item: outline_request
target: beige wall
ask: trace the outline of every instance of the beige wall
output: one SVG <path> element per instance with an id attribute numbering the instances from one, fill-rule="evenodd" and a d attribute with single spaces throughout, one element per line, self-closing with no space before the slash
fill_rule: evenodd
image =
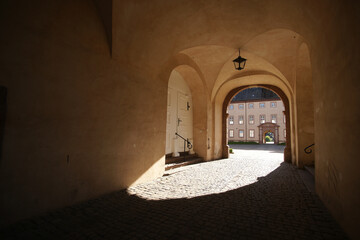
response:
<path id="1" fill-rule="evenodd" d="M 289 100 L 292 156 L 295 164 L 300 167 L 310 159 L 301 157 L 302 146 L 314 139 L 316 152 L 310 161 L 315 161 L 317 193 L 348 234 L 354 239 L 360 238 L 358 223 L 360 219 L 360 186 L 357 138 L 360 132 L 358 103 L 360 103 L 358 74 L 359 50 L 359 4 L 352 1 L 274 1 L 270 4 L 266 1 L 198 1 L 131 1 L 89 0 L 17 1 L 5 0 L 0 2 L 0 84 L 8 89 L 6 120 L 3 139 L 0 175 L 0 206 L 1 226 L 16 220 L 97 196 L 161 176 L 164 170 L 167 92 L 170 73 L 175 69 L 181 74 L 191 90 L 194 107 L 194 139 L 198 152 L 208 160 L 222 157 L 222 108 L 226 95 L 236 87 L 266 84 L 280 88 Z M 240 72 L 234 70 L 231 60 L 237 57 L 238 47 L 247 61 L 246 68 Z M 314 121 L 308 121 L 313 114 L 303 107 L 311 103 L 311 95 L 306 90 L 311 84 L 313 89 Z M 308 50 L 301 52 L 303 42 Z M 310 59 L 311 66 L 302 63 Z M 306 68 L 305 74 L 299 72 Z"/>
<path id="2" fill-rule="evenodd" d="M 296 158 L 297 164 L 300 168 L 304 165 L 313 165 L 315 161 L 315 148 L 311 148 L 312 154 L 305 153 L 304 149 L 311 144 L 315 143 L 314 134 L 314 103 L 313 86 L 311 70 L 311 64 L 308 47 L 304 42 L 299 46 L 298 53 L 296 75 L 296 82 L 294 88 L 295 89 L 296 107 L 295 115 L 297 120 L 295 128 L 296 133 L 298 137 L 297 139 Z"/>
<path id="3" fill-rule="evenodd" d="M 286 138 L 284 134 L 284 129 L 286 128 L 284 120 L 284 113 L 285 109 L 282 101 L 276 100 L 271 101 L 257 101 L 237 102 L 233 102 L 229 103 L 228 111 L 229 117 L 227 124 L 228 130 L 228 136 L 229 136 L 229 131 L 233 129 L 234 137 L 227 137 L 229 141 L 250 141 L 261 142 L 261 139 L 259 135 L 259 125 L 263 123 L 260 122 L 260 115 L 265 115 L 265 123 L 272 122 L 271 116 L 274 115 L 276 116 L 276 123 L 279 127 L 279 142 L 281 143 L 286 142 Z M 254 123 L 250 124 L 249 120 L 249 116 L 254 116 Z M 244 130 L 244 137 L 239 137 L 239 130 Z M 239 116 L 243 116 L 244 121 L 242 125 L 239 122 Z M 250 137 L 249 132 L 254 129 L 254 137 Z M 234 123 L 230 125 L 230 117 L 234 117 Z M 260 108 L 260 103 L 264 104 L 264 108 Z M 239 104 L 243 105 L 243 109 L 239 109 Z M 271 103 L 275 103 L 275 107 L 271 107 Z M 249 104 L 253 104 L 253 108 L 249 108 Z M 232 105 L 234 109 L 230 109 L 230 105 Z"/>
<path id="4" fill-rule="evenodd" d="M 0 187 L 1 191 L 0 212 L 1 225 L 48 210 L 82 201 L 109 192 L 124 188 L 138 181 L 146 181 L 162 174 L 164 167 L 165 133 L 166 113 L 158 110 L 166 108 L 167 83 L 151 81 L 148 75 L 132 71 L 111 58 L 103 27 L 92 1 L 73 1 L 29 2 L 23 1 L 21 6 L 8 2 L 4 2 L 7 12 L 1 12 L 1 27 L 6 34 L 1 34 L 0 56 L 0 85 L 6 86 L 8 90 L 6 121 L 1 166 Z M 148 144 L 155 139 L 161 140 L 159 144 Z"/>

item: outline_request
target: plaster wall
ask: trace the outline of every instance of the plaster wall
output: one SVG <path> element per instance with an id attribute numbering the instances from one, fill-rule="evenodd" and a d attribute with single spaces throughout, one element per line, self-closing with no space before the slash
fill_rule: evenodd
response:
<path id="1" fill-rule="evenodd" d="M 360 90 L 358 64 L 360 60 L 360 51 L 359 46 L 360 36 L 359 25 L 354 23 L 360 22 L 359 9 L 359 4 L 351 1 L 345 1 L 333 8 L 331 18 L 322 20 L 322 34 L 318 35 L 311 48 L 312 71 L 314 92 L 314 107 L 315 139 L 316 147 L 315 164 L 316 190 L 322 200 L 352 239 L 360 239 L 359 223 L 360 219 L 360 191 L 358 139 L 360 132 L 360 112 L 358 107 L 360 103 Z"/>
<path id="2" fill-rule="evenodd" d="M 313 86 L 311 72 L 311 63 L 308 49 L 306 44 L 302 44 L 299 48 L 296 72 L 295 97 L 296 99 L 296 130 L 297 140 L 296 161 L 296 165 L 301 168 L 305 165 L 313 165 L 315 160 L 315 153 L 316 145 L 311 149 L 313 153 L 307 154 L 305 153 L 304 149 L 308 146 L 314 143 L 314 117 Z"/>
<path id="3" fill-rule="evenodd" d="M 166 112 L 158 109 L 166 109 L 166 96 L 167 84 L 152 79 L 122 66 L 110 57 L 108 44 L 104 30 L 95 7 L 91 1 L 23 1 L 21 7 L 14 2 L 1 2 L 0 27 L 4 33 L 0 37 L 0 85 L 7 87 L 8 92 L 6 117 L 0 175 L 0 224 L 5 225 L 21 218 L 32 216 L 48 210 L 72 204 L 126 187 L 138 181 L 145 181 L 163 174 L 164 160 Z M 153 145 L 148 143 L 153 138 L 162 140 Z"/>

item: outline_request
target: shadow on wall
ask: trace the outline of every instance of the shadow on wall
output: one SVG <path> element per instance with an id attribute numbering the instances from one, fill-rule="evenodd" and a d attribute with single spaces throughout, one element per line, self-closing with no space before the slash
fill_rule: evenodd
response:
<path id="1" fill-rule="evenodd" d="M 3 86 L 0 86 L 0 166 L 1 164 L 2 156 L 2 152 L 3 140 L 5 124 L 6 112 L 6 108 L 7 88 Z"/>
<path id="2" fill-rule="evenodd" d="M 183 239 L 194 238 L 217 239 L 233 239 L 237 238 L 260 239 L 348 239 L 324 207 L 317 196 L 308 191 L 299 178 L 296 168 L 287 163 L 282 163 L 278 168 L 266 176 L 259 178 L 256 183 L 220 194 L 216 194 L 186 199 L 152 201 L 143 199 L 133 195 L 129 196 L 125 190 L 111 194 L 70 207 L 56 211 L 44 216 L 20 222 L 0 232 L 0 239 L 53 239 L 56 235 L 58 239 L 88 239 L 90 236 L 103 239 Z"/>

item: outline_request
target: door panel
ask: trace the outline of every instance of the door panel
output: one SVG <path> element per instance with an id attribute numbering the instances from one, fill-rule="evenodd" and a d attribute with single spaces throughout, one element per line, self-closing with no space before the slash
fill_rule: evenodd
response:
<path id="1" fill-rule="evenodd" d="M 170 88 L 168 90 L 167 118 L 166 131 L 166 154 L 172 153 L 176 150 L 174 150 L 174 145 L 176 128 L 177 110 L 177 103 L 176 105 L 177 99 L 177 95 L 175 90 Z"/>
<path id="2" fill-rule="evenodd" d="M 178 103 L 177 110 L 177 133 L 184 137 L 185 138 L 192 139 L 192 112 L 188 106 L 190 107 L 189 97 L 184 94 L 180 92 L 179 91 L 177 95 L 178 97 L 177 105 Z M 180 152 L 184 151 L 184 141 L 179 137 L 178 136 L 177 143 L 177 150 Z M 185 151 L 189 150 L 186 145 Z"/>
<path id="3" fill-rule="evenodd" d="M 181 90 L 177 88 L 168 87 L 167 111 L 166 130 L 166 145 L 165 149 L 167 154 L 173 153 L 173 156 L 178 156 L 180 152 L 184 152 L 184 141 L 179 137 L 174 134 L 177 133 L 186 138 L 193 144 L 193 123 L 191 93 L 185 93 Z M 185 151 L 189 151 L 186 145 Z"/>

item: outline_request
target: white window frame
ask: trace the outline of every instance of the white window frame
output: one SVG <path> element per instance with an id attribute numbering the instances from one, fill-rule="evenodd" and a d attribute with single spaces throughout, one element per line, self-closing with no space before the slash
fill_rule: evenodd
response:
<path id="1" fill-rule="evenodd" d="M 265 103 L 259 103 L 259 108 L 265 108 Z"/>
<path id="2" fill-rule="evenodd" d="M 229 106 L 229 110 L 233 110 L 234 108 L 234 107 L 231 103 Z"/>
<path id="3" fill-rule="evenodd" d="M 241 126 L 242 125 L 244 124 L 244 116 L 242 115 L 240 115 L 238 119 L 239 119 L 238 122 Z"/>
<path id="4" fill-rule="evenodd" d="M 272 107 L 270 108 L 276 108 L 277 107 L 277 103 L 275 102 L 271 102 L 270 106 Z"/>
<path id="5" fill-rule="evenodd" d="M 249 115 L 249 119 L 248 120 L 250 125 L 251 123 L 251 125 L 255 123 L 254 119 L 254 115 Z M 252 119 L 252 120 L 251 121 L 251 119 Z"/>
<path id="6" fill-rule="evenodd" d="M 262 114 L 260 116 L 260 124 L 262 124 L 266 122 L 266 115 Z M 263 116 L 263 120 L 262 118 Z"/>
<path id="7" fill-rule="evenodd" d="M 234 130 L 230 129 L 232 130 L 229 130 L 229 138 L 233 138 L 234 136 Z"/>
<path id="8" fill-rule="evenodd" d="M 272 114 L 271 117 L 271 122 L 273 123 L 277 123 L 277 115 L 276 114 Z"/>
<path id="9" fill-rule="evenodd" d="M 234 116 L 229 116 L 229 124 L 232 125 L 234 124 Z"/>
<path id="10" fill-rule="evenodd" d="M 240 138 L 244 138 L 244 130 L 240 129 L 239 132 L 239 136 Z"/>
<path id="11" fill-rule="evenodd" d="M 253 109 L 254 107 L 254 103 L 249 103 L 248 106 L 249 109 Z"/>
<path id="12" fill-rule="evenodd" d="M 244 109 L 244 104 L 239 104 L 238 109 Z"/>
<path id="13" fill-rule="evenodd" d="M 250 138 L 254 138 L 255 136 L 255 130 L 251 129 L 249 131 L 249 136 Z"/>

